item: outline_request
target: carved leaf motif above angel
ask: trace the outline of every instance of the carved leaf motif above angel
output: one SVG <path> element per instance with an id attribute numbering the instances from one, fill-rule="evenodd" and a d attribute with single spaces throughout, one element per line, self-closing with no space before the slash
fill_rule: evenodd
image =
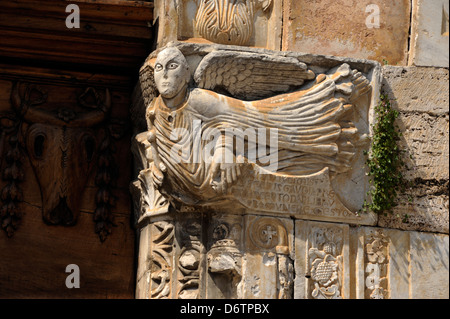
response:
<path id="1" fill-rule="evenodd" d="M 256 54 L 246 57 L 244 53 L 235 56 L 233 52 L 210 53 L 197 68 L 194 77 L 199 87 L 191 87 L 191 73 L 186 58 L 177 47 L 169 47 L 159 53 L 154 64 L 154 75 L 156 86 L 160 94 L 147 108 L 148 134 L 152 163 L 150 169 L 154 186 L 170 198 L 187 205 L 201 205 L 221 201 L 232 201 L 235 194 L 230 191 L 246 170 L 258 170 L 262 173 L 281 176 L 306 176 L 327 170 L 331 176 L 350 170 L 361 135 L 347 116 L 354 108 L 353 102 L 371 91 L 370 83 L 358 70 L 352 70 L 348 64 L 343 64 L 330 70 L 327 74 L 316 75 L 298 60 L 284 57 L 270 57 Z M 242 98 L 255 90 L 267 97 L 246 101 Z M 239 58 L 239 71 L 234 75 L 226 66 Z M 226 93 L 220 94 L 204 88 L 214 89 Z M 299 89 L 285 93 L 291 86 Z M 262 67 L 266 67 L 265 76 L 262 72 Z"/>
<path id="2" fill-rule="evenodd" d="M 196 16 L 195 27 L 200 36 L 215 43 L 237 45 L 246 45 L 251 38 L 254 32 L 254 21 L 256 10 L 261 9 L 268 12 L 273 0 L 197 0 L 198 9 Z"/>

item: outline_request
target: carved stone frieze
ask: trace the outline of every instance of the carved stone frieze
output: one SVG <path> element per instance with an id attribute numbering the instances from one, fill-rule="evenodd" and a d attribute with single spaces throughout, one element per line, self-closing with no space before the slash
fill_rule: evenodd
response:
<path id="1" fill-rule="evenodd" d="M 294 295 L 296 299 L 346 299 L 350 297 L 350 291 L 349 286 L 350 282 L 349 273 L 350 269 L 349 258 L 349 229 L 348 225 L 302 221 L 298 220 L 295 225 L 295 271 L 296 275 L 295 282 L 295 291 Z"/>

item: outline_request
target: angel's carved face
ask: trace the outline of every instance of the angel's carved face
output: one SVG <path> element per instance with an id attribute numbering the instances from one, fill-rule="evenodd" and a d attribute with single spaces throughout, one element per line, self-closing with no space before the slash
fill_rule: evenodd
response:
<path id="1" fill-rule="evenodd" d="M 190 78 L 189 66 L 183 54 L 177 48 L 168 48 L 159 53 L 156 62 L 155 61 L 154 74 L 155 82 L 158 90 L 163 98 L 170 99 L 175 97 L 186 88 Z"/>

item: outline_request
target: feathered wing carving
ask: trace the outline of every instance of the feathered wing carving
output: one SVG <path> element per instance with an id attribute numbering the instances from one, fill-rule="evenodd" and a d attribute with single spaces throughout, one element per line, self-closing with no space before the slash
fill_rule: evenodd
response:
<path id="1" fill-rule="evenodd" d="M 194 79 L 198 87 L 212 90 L 230 95 L 238 99 L 245 100 L 256 100 L 265 98 L 290 91 L 295 88 L 298 88 L 307 81 L 315 78 L 315 74 L 303 63 L 294 58 L 288 57 L 229 51 L 223 52 L 212 52 L 205 57 L 198 66 L 194 76 Z"/>
<path id="2" fill-rule="evenodd" d="M 156 86 L 154 78 L 154 70 L 150 65 L 146 65 L 145 67 L 141 69 L 139 76 L 139 82 L 140 86 L 139 89 L 139 97 L 142 97 L 146 106 L 151 103 L 153 99 L 159 95 Z"/>

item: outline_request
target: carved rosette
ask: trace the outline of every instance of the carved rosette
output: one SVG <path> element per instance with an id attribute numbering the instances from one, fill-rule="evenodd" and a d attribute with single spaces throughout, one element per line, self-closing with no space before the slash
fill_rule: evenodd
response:
<path id="1" fill-rule="evenodd" d="M 314 299 L 341 299 L 342 265 L 343 230 L 336 227 L 315 227 L 311 229 L 312 245 L 308 252 L 308 260 L 309 264 L 307 276 L 311 278 L 310 283 L 310 296 Z"/>
<path id="2" fill-rule="evenodd" d="M 365 262 L 366 266 L 365 271 L 365 299 L 389 299 L 389 282 L 387 276 L 389 264 L 389 239 L 383 233 L 381 230 L 375 230 L 371 235 L 366 238 L 365 247 Z"/>

